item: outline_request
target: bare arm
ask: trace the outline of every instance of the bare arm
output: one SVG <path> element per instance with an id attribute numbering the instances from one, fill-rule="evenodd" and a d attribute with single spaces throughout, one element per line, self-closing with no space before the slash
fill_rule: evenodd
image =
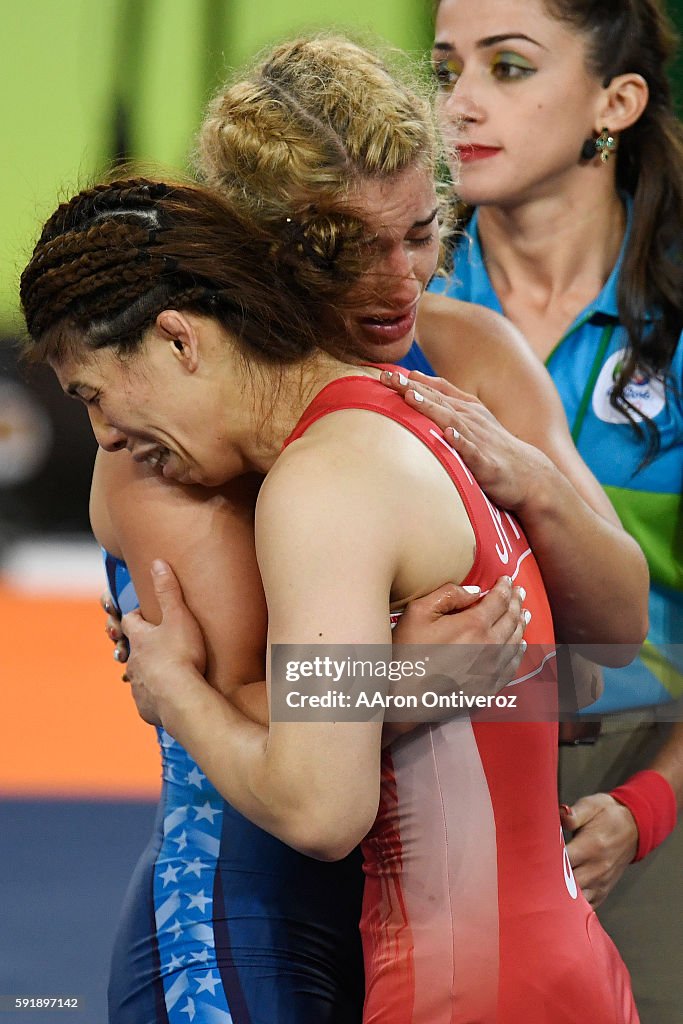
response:
<path id="1" fill-rule="evenodd" d="M 153 557 L 164 559 L 176 568 L 188 606 L 200 624 L 207 651 L 206 679 L 251 720 L 266 726 L 269 720 L 265 678 L 266 618 L 265 600 L 254 548 L 253 518 L 258 480 L 244 480 L 215 492 L 172 484 L 130 458 L 127 452 L 98 452 L 91 496 L 91 520 L 97 539 L 112 553 L 125 559 L 131 573 L 145 619 L 158 624 L 161 614 L 149 571 Z M 410 606 L 393 635 L 398 643 L 457 643 L 492 646 L 501 664 L 492 671 L 492 678 L 509 679 L 523 626 L 521 601 L 517 589 L 502 585 L 481 600 L 453 585 L 446 591 L 423 597 Z M 138 689 L 138 709 L 144 720 L 160 725 L 142 690 Z M 400 732 L 389 725 L 385 727 L 385 744 Z M 109 620 L 119 636 L 120 623 Z M 468 614 L 451 614 L 469 608 Z"/>
<path id="2" fill-rule="evenodd" d="M 160 622 L 160 611 L 149 571 L 153 557 L 165 558 L 182 574 L 185 599 L 201 625 L 207 653 L 206 676 L 211 685 L 256 717 L 267 722 L 265 685 L 266 607 L 254 549 L 253 518 L 259 480 L 246 477 L 218 490 L 181 486 L 168 481 L 145 466 L 134 463 L 127 452 L 109 453 L 98 451 L 91 493 L 91 522 L 99 543 L 128 563 L 144 617 L 152 622 Z M 261 687 L 241 685 L 261 680 Z"/>
<path id="3" fill-rule="evenodd" d="M 165 728 L 182 743 L 222 794 L 248 818 L 303 852 L 328 860 L 343 856 L 361 839 L 375 818 L 379 791 L 380 721 L 273 721 L 267 734 L 219 699 L 201 679 L 203 648 L 198 625 L 179 600 L 175 578 L 168 572 L 161 582 L 168 595 L 161 626 L 150 626 L 135 613 L 123 620 L 133 647 L 128 669 L 134 685 L 148 687 Z M 387 438 L 372 439 L 380 451 L 374 461 L 367 458 L 368 438 L 349 452 L 348 428 L 334 451 L 326 447 L 324 460 L 299 448 L 284 471 L 285 454 L 270 475 L 260 495 L 257 513 L 257 548 L 268 601 L 270 642 L 303 645 L 360 644 L 380 645 L 386 654 L 391 641 L 388 608 L 394 582 L 402 578 L 408 594 L 435 586 L 444 569 L 443 544 L 434 543 L 429 573 L 417 575 L 406 540 L 415 520 L 430 517 L 419 488 L 409 484 L 384 457 Z M 472 564 L 471 527 L 439 465 L 429 466 L 448 492 L 448 516 L 463 527 L 451 531 L 448 568 L 461 579 Z M 399 500 L 408 505 L 405 526 L 388 531 L 385 523 Z M 270 685 L 286 688 L 285 679 L 275 678 Z M 400 430 L 386 420 L 386 430 Z"/>
<path id="4" fill-rule="evenodd" d="M 152 696 L 164 727 L 183 745 L 222 794 L 248 818 L 303 852 L 324 858 L 342 856 L 367 832 L 377 811 L 381 722 L 342 724 L 330 722 L 274 722 L 269 731 L 248 721 L 202 681 L 201 638 L 174 591 L 174 581 L 161 580 L 161 593 L 167 589 L 162 625 L 155 630 L 127 615 L 123 622 L 132 644 L 128 671 L 134 686 L 143 683 Z M 328 644 L 335 641 L 335 618 L 340 599 L 348 592 L 359 597 L 348 605 L 354 608 L 354 641 L 390 642 L 387 585 L 382 604 L 384 610 L 380 630 L 378 613 L 365 607 L 361 595 L 367 576 L 359 567 L 350 580 L 348 551 L 339 549 L 340 521 L 330 515 L 323 524 L 310 522 L 312 501 L 300 474 L 290 494 L 267 489 L 260 502 L 262 571 L 269 594 L 269 614 L 273 620 L 273 639 Z M 365 567 L 371 574 L 373 553 L 360 545 L 354 565 L 366 554 L 371 558 Z M 327 549 L 325 577 L 321 579 L 318 558 L 323 546 Z M 316 540 L 315 552 L 311 550 L 312 529 Z M 291 513 L 282 518 L 283 506 Z M 336 500 L 337 515 L 343 510 Z"/>
<path id="5" fill-rule="evenodd" d="M 648 574 L 644 556 L 633 539 L 622 529 L 607 496 L 574 449 L 562 405 L 548 373 L 513 326 L 493 312 L 431 295 L 419 324 L 421 344 L 436 371 L 479 399 L 512 435 L 532 446 L 546 458 L 526 448 L 513 464 L 513 450 L 507 452 L 509 464 L 516 466 L 518 494 L 514 505 L 541 566 L 560 640 L 570 643 L 603 643 L 615 646 L 603 656 L 604 664 L 627 664 L 646 633 Z M 450 423 L 465 435 L 459 451 L 465 458 L 466 431 L 467 396 L 458 394 Z"/>
<path id="6" fill-rule="evenodd" d="M 599 906 L 617 883 L 635 855 L 639 837 L 637 824 L 630 810 L 608 793 L 596 793 L 580 798 L 564 817 L 564 825 L 575 833 L 567 849 L 578 883 L 593 906 Z M 675 722 L 670 733 L 648 768 L 661 774 L 671 787 L 679 810 L 683 807 L 683 722 Z"/>

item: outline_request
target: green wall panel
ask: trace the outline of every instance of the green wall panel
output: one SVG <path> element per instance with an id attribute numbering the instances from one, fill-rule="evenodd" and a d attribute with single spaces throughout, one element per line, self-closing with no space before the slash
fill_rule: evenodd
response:
<path id="1" fill-rule="evenodd" d="M 0 101 L 3 146 L 0 167 L 0 331 L 11 332 L 18 325 L 17 286 L 20 271 L 29 255 L 40 223 L 54 207 L 57 198 L 86 183 L 122 152 L 162 170 L 186 170 L 203 103 L 227 72 L 268 43 L 306 28 L 329 27 L 372 33 L 416 55 L 425 53 L 430 41 L 429 0 L 258 0 L 22 0 L 1 0 L 3 78 Z M 683 0 L 669 0 L 669 10 L 683 29 Z M 679 95 L 683 98 L 683 57 L 673 71 Z"/>
<path id="2" fill-rule="evenodd" d="M 48 0 L 31 0 L 25 3 L 4 3 L 2 13 L 3 71 L 0 101 L 2 132 L 2 159 L 0 166 L 0 317 L 7 322 L 16 308 L 16 286 L 19 273 L 36 230 L 37 222 L 54 207 L 58 189 L 63 191 L 88 177 L 101 159 L 105 142 L 102 110 L 109 91 L 104 70 L 111 62 L 114 0 L 98 0 L 96 19 L 92 17 L 94 5 L 86 0 L 65 0 L 56 4 Z"/>
<path id="3" fill-rule="evenodd" d="M 25 0 L 1 0 L 3 81 L 0 94 L 3 158 L 0 164 L 0 331 L 10 333 L 19 323 L 17 294 L 18 276 L 30 253 L 41 221 L 54 208 L 56 201 L 103 170 L 121 150 L 159 170 L 186 169 L 204 101 L 228 71 L 268 43 L 308 27 L 334 27 L 371 31 L 397 46 L 423 52 L 430 36 L 424 0 L 293 0 L 287 4 L 271 0 Z"/>

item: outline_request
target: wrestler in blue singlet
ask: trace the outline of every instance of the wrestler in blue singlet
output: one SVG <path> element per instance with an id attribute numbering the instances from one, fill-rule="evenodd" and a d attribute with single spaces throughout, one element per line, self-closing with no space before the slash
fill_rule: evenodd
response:
<path id="1" fill-rule="evenodd" d="M 397 365 L 407 369 L 410 371 L 417 370 L 429 376 L 437 376 L 436 372 L 432 367 L 417 341 L 413 341 L 410 349 L 402 359 L 397 361 Z"/>
<path id="2" fill-rule="evenodd" d="M 302 856 L 248 821 L 223 800 L 192 759 L 164 730 L 159 729 L 163 786 L 154 835 L 137 866 L 127 892 L 115 942 L 109 991 L 110 1024 L 341 1024 L 361 1024 L 364 982 L 359 930 L 363 883 L 359 850 L 337 863 L 324 863 Z M 105 561 L 110 592 L 122 613 L 136 608 L 138 601 L 125 564 L 107 553 Z"/>

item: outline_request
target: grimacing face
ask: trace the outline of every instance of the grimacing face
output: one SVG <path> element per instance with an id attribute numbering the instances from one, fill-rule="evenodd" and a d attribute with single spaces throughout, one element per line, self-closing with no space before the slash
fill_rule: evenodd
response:
<path id="1" fill-rule="evenodd" d="M 345 319 L 348 331 L 365 350 L 365 358 L 371 362 L 394 362 L 406 354 L 412 343 L 418 302 L 436 269 L 439 252 L 439 230 L 435 187 L 432 173 L 424 166 L 414 165 L 388 179 L 364 179 L 353 195 L 354 206 L 359 208 L 371 228 L 377 250 L 377 261 L 350 294 Z"/>
<path id="2" fill-rule="evenodd" d="M 121 360 L 112 348 L 89 349 L 83 344 L 53 367 L 65 393 L 85 403 L 98 445 L 109 452 L 127 448 L 136 461 L 149 464 L 174 481 L 215 487 L 238 475 L 259 468 L 249 463 L 247 454 L 253 446 L 252 429 L 239 386 L 241 364 L 219 323 L 208 318 L 166 310 L 157 319 L 157 324 L 148 331 L 138 352 Z M 366 215 L 378 259 L 352 291 L 344 317 L 348 330 L 361 345 L 368 362 L 393 362 L 405 355 L 413 341 L 417 305 L 437 265 L 439 246 L 436 193 L 432 175 L 426 168 L 416 165 L 388 179 L 363 181 L 352 201 Z"/>
<path id="3" fill-rule="evenodd" d="M 214 320 L 165 310 L 158 319 L 167 315 L 189 322 L 202 337 L 202 358 L 192 365 L 184 343 L 170 335 L 184 336 L 169 322 L 170 334 L 156 326 L 148 331 L 140 351 L 122 361 L 111 348 L 81 351 L 52 366 L 64 391 L 85 404 L 97 442 L 106 452 L 127 448 L 134 460 L 154 467 L 166 477 L 177 482 L 217 486 L 247 470 L 241 448 L 240 424 L 244 418 L 236 398 L 226 392 L 236 384 L 228 366 L 218 366 L 225 343 L 218 336 L 222 329 Z M 230 402 L 235 406 L 235 415 L 231 417 Z"/>

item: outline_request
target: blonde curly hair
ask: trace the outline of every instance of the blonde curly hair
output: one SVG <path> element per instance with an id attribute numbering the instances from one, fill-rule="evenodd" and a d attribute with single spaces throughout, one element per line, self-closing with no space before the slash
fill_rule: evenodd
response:
<path id="1" fill-rule="evenodd" d="M 416 164 L 435 176 L 441 150 L 429 93 L 414 76 L 391 68 L 375 53 L 342 36 L 324 34 L 281 43 L 259 57 L 248 75 L 223 87 L 211 101 L 198 138 L 196 162 L 201 179 L 226 197 L 259 232 L 268 224 L 276 237 L 280 230 L 283 259 L 304 257 L 323 271 L 343 243 L 344 220 L 338 213 L 353 212 L 362 220 L 362 184 L 364 179 L 391 178 Z M 448 199 L 443 197 L 444 215 Z"/>

